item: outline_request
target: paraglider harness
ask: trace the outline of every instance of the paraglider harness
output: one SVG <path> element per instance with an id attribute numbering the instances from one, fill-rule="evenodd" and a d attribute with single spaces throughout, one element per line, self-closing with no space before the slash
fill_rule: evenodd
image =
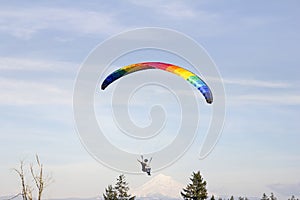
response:
<path id="1" fill-rule="evenodd" d="M 142 171 L 145 172 L 150 176 L 151 176 L 151 169 L 150 164 L 152 160 L 152 156 L 149 161 L 148 163 L 148 159 L 143 159 L 143 157 L 141 154 L 141 160 L 143 161 L 141 161 L 137 159 L 137 160 L 142 166 Z"/>

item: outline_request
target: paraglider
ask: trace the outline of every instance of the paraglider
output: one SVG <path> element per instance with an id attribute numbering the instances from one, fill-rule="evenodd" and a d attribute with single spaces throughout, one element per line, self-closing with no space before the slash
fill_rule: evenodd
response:
<path id="1" fill-rule="evenodd" d="M 152 156 L 149 161 L 148 163 L 148 159 L 145 158 L 145 160 L 141 154 L 141 161 L 137 159 L 137 161 L 141 164 L 142 168 L 142 171 L 145 172 L 150 176 L 151 176 L 151 169 L 150 164 L 152 160 Z"/>
<path id="2" fill-rule="evenodd" d="M 189 82 L 197 88 L 202 94 L 205 98 L 207 103 L 210 104 L 213 102 L 213 98 L 212 93 L 210 89 L 206 83 L 198 76 L 191 72 L 181 67 L 172 64 L 159 62 L 144 62 L 142 63 L 138 63 L 129 65 L 121 68 L 113 72 L 109 75 L 106 78 L 103 82 L 101 86 L 102 91 L 103 90 L 109 85 L 113 82 L 122 77 L 131 73 L 143 70 L 150 69 L 158 69 L 170 72 L 175 74 L 183 78 Z"/>

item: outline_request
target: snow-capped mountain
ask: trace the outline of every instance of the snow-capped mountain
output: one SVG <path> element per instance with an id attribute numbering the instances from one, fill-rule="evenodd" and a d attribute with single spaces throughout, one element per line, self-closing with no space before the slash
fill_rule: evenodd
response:
<path id="1" fill-rule="evenodd" d="M 154 177 L 149 181 L 137 188 L 132 191 L 132 193 L 136 195 L 139 199 L 145 197 L 151 197 L 151 199 L 179 199 L 180 197 L 180 193 L 184 187 L 184 185 L 174 180 L 172 177 L 161 174 L 158 175 Z"/>

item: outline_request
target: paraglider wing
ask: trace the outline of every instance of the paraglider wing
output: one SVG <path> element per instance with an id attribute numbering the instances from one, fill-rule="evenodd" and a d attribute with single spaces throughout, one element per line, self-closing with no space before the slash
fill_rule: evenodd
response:
<path id="1" fill-rule="evenodd" d="M 116 80 L 124 76 L 134 72 L 149 69 L 158 69 L 170 72 L 175 74 L 183 78 L 189 82 L 197 88 L 202 94 L 205 98 L 207 103 L 211 104 L 213 102 L 213 98 L 212 93 L 210 89 L 206 83 L 198 76 L 191 72 L 181 67 L 166 63 L 158 62 L 146 62 L 142 63 L 138 63 L 126 66 L 119 69 L 115 71 L 108 76 L 106 78 L 103 82 L 101 86 L 102 91 L 103 90 L 109 85 Z"/>

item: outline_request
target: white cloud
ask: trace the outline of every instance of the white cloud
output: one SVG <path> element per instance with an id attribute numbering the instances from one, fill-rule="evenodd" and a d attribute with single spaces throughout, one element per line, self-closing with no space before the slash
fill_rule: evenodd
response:
<path id="1" fill-rule="evenodd" d="M 78 63 L 37 59 L 10 57 L 0 57 L 0 70 L 1 74 L 0 79 L 0 105 L 15 105 L 19 106 L 34 105 L 47 105 L 51 104 L 62 105 L 71 105 L 72 101 L 72 88 L 73 84 L 72 80 L 79 65 Z M 64 78 L 57 78 L 57 74 L 64 75 Z"/>
<path id="2" fill-rule="evenodd" d="M 229 102 L 236 104 L 234 105 L 247 104 L 252 104 L 268 105 L 275 105 L 273 104 L 280 105 L 300 105 L 300 95 L 298 94 L 293 94 L 289 93 L 285 94 L 280 93 L 276 94 L 249 94 L 243 95 L 227 96 L 229 100 Z"/>
<path id="3" fill-rule="evenodd" d="M 292 195 L 296 195 L 296 196 L 300 195 L 300 182 L 292 184 L 280 184 L 282 183 L 272 184 L 268 186 L 268 187 L 273 190 L 283 195 L 285 195 L 291 197 Z"/>
<path id="4" fill-rule="evenodd" d="M 160 11 L 162 11 L 165 15 L 176 18 L 193 18 L 197 16 L 196 12 L 192 9 L 190 7 L 186 7 L 188 6 L 182 3 L 184 2 L 172 2 L 171 4 L 167 4 L 163 5 L 160 7 Z"/>
<path id="5" fill-rule="evenodd" d="M 291 84 L 286 82 L 270 81 L 261 80 L 251 79 L 223 79 L 223 82 L 226 84 L 230 84 L 242 86 L 256 87 L 267 88 L 286 88 L 291 87 Z"/>
<path id="6" fill-rule="evenodd" d="M 269 80 L 247 79 L 242 79 L 226 78 L 222 80 L 225 85 L 225 91 L 227 95 L 228 103 L 232 103 L 235 105 L 255 104 L 256 105 L 300 105 L 300 95 L 298 91 L 298 83 L 296 82 L 277 81 Z M 237 88 L 239 95 L 231 90 L 230 86 L 234 86 Z M 211 78 L 213 77 L 208 77 L 207 80 L 212 82 L 219 81 L 219 79 Z M 247 91 L 246 95 L 244 91 Z M 251 91 L 248 90 L 251 88 Z"/>
<path id="7" fill-rule="evenodd" d="M 197 16 L 197 12 L 186 4 L 181 1 L 174 1 L 168 2 L 159 0 L 149 1 L 130 0 L 131 3 L 142 7 L 151 8 L 151 10 L 169 17 L 172 18 L 181 19 L 194 18 Z"/>
<path id="8" fill-rule="evenodd" d="M 0 57 L 0 72 L 2 72 L 0 79 L 0 104 L 5 105 L 16 105 L 20 106 L 29 105 L 44 105 L 46 104 L 71 105 L 72 97 L 72 82 L 71 78 L 75 76 L 75 72 L 80 64 L 70 62 L 56 61 L 37 59 L 9 57 Z M 61 79 L 57 78 L 57 74 L 64 75 L 65 78 Z M 6 76 L 6 72 L 8 72 L 8 76 Z"/>
<path id="9" fill-rule="evenodd" d="M 81 10 L 53 8 L 35 7 L 36 8 L 15 9 L 17 8 L 12 9 L 2 8 L 0 11 L 0 31 L 8 33 L 13 35 L 13 36 L 25 39 L 31 38 L 31 36 L 39 31 L 49 29 L 63 31 L 71 31 L 76 32 L 80 34 L 111 34 L 119 31 L 125 28 L 117 22 L 117 16 L 110 12 L 98 12 Z"/>
<path id="10" fill-rule="evenodd" d="M 247 104 L 254 105 L 300 105 L 300 95 L 298 91 L 298 82 L 275 81 L 271 80 L 247 79 L 242 79 L 226 78 L 222 80 L 225 85 L 226 98 L 230 104 L 239 105 L 243 105 Z M 202 102 L 203 96 L 198 94 L 196 89 L 191 86 L 191 90 L 181 89 L 177 86 L 175 87 L 177 95 L 192 96 L 199 98 Z M 132 79 L 126 82 L 126 86 L 131 87 L 136 87 L 136 84 L 141 82 L 137 81 L 140 79 L 147 83 L 146 78 L 150 77 L 142 77 L 141 75 L 132 80 Z M 158 90 L 154 88 L 150 88 L 151 92 L 157 96 L 161 95 L 164 93 L 171 93 L 167 90 Z M 212 82 L 220 81 L 221 80 L 211 77 L 206 78 L 208 85 Z M 120 105 L 124 103 L 124 98 L 127 97 L 127 93 L 124 93 L 120 99 L 121 100 L 114 103 L 120 103 Z M 173 84 L 165 84 L 166 88 L 171 89 Z M 138 105 L 145 105 L 145 100 L 138 102 Z M 159 82 L 157 74 L 155 78 L 151 79 Z M 171 74 L 168 80 L 173 77 Z M 175 76 L 174 78 L 180 79 L 179 77 Z M 234 90 L 230 89 L 234 88 Z M 149 93 L 148 91 L 145 93 Z"/>
<path id="11" fill-rule="evenodd" d="M 263 16 L 258 16 L 252 15 L 254 16 L 244 16 L 244 17 L 240 19 L 240 25 L 246 28 L 251 28 L 262 27 L 271 23 L 278 23 L 281 19 L 277 17 L 274 16 L 270 17 L 266 16 L 262 17 Z"/>
<path id="12" fill-rule="evenodd" d="M 53 84 L 49 84 L 35 81 L 28 81 L 13 79 L 4 78 L 0 78 L 0 104 L 9 105 L 18 105 L 22 106 L 27 105 L 37 105 L 58 104 L 62 104 L 71 105 L 72 101 L 71 91 L 62 88 L 57 85 Z"/>
<path id="13" fill-rule="evenodd" d="M 58 61 L 54 61 L 42 60 L 25 58 L 7 57 L 0 57 L 0 70 L 3 71 L 64 71 L 72 69 L 74 69 L 79 66 L 77 65 L 79 64 L 74 63 Z"/>
<path id="14" fill-rule="evenodd" d="M 235 34 L 242 31 L 249 31 L 249 29 L 255 29 L 266 26 L 271 23 L 277 23 L 278 19 L 274 19 L 274 16 L 270 17 L 266 16 L 244 15 L 237 13 L 227 12 L 221 11 L 209 10 L 204 6 L 203 2 L 196 2 L 191 3 L 186 1 L 181 1 L 177 0 L 171 1 L 155 0 L 151 1 L 141 0 L 130 0 L 129 2 L 135 5 L 140 7 L 147 12 L 153 13 L 153 17 L 161 23 L 167 22 L 168 28 L 171 20 L 176 23 L 179 21 L 186 21 L 189 23 L 182 23 L 178 26 L 179 30 L 187 31 L 196 35 L 196 37 L 201 36 L 212 36 L 228 34 Z"/>

